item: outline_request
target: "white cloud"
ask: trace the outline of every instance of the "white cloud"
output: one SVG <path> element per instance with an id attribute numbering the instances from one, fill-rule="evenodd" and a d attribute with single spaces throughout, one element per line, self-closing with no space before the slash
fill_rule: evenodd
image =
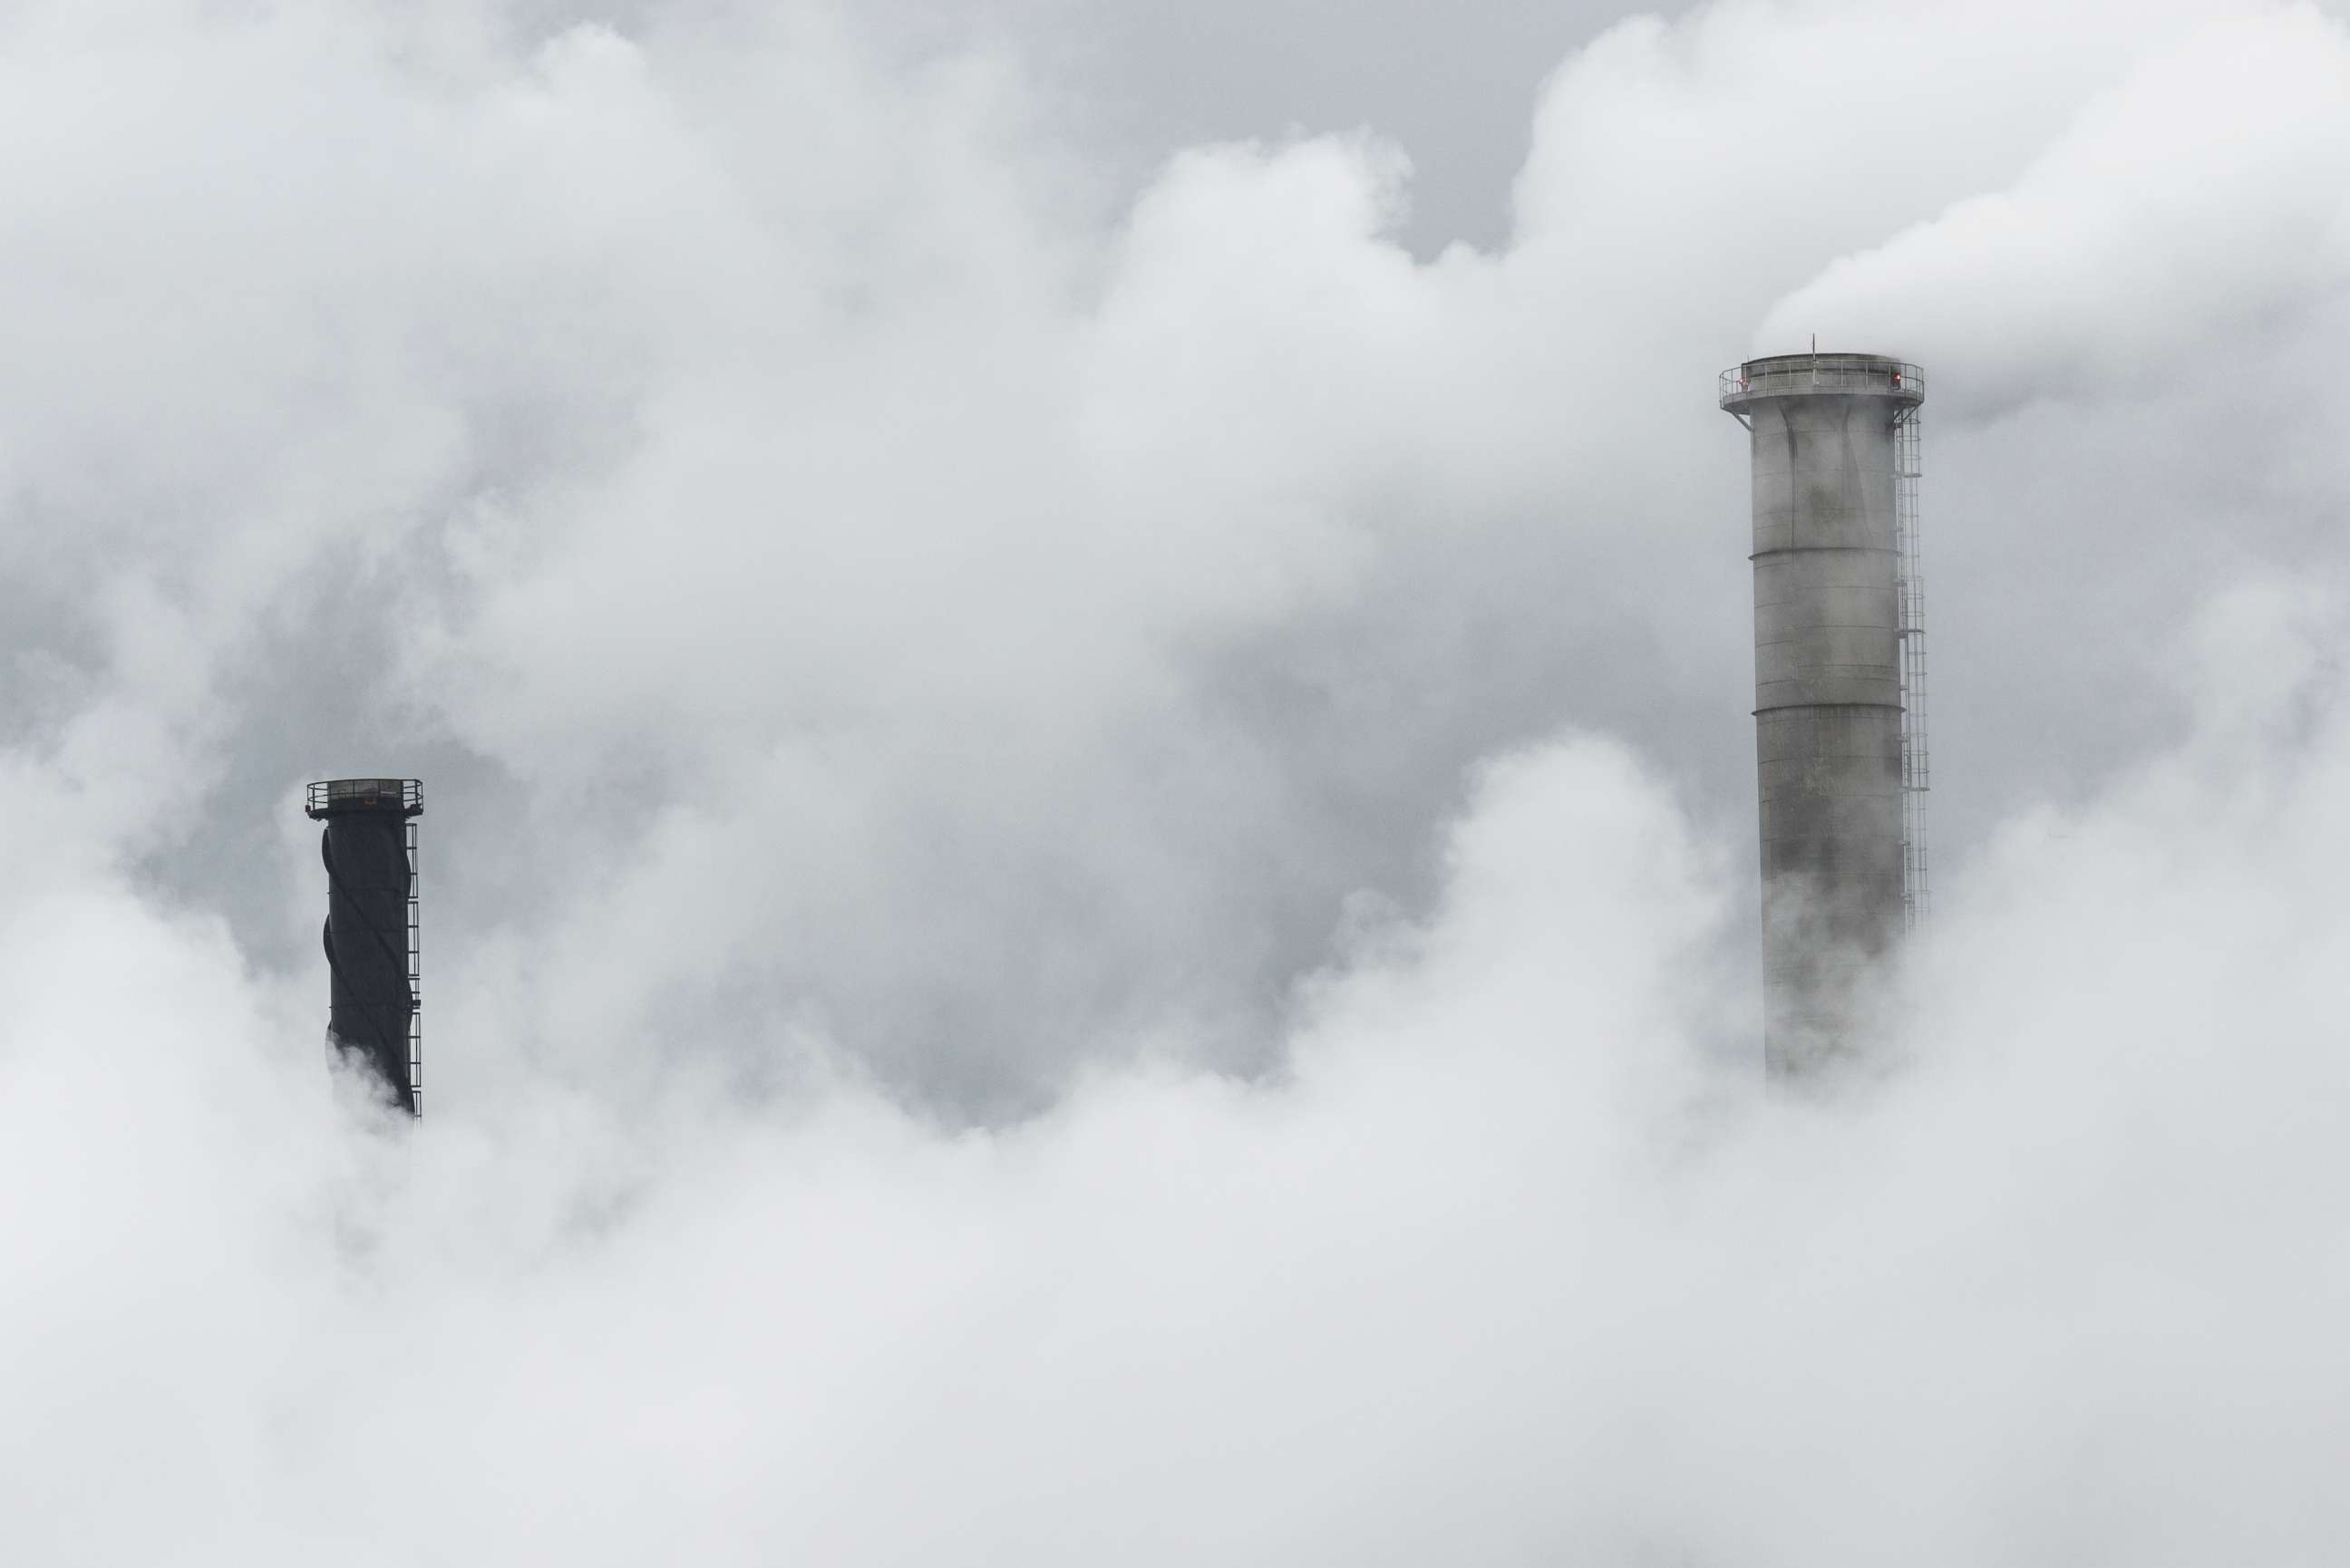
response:
<path id="1" fill-rule="evenodd" d="M 1559 67 L 1535 110 L 1510 244 L 1416 261 L 1397 239 L 1412 151 L 1363 132 L 1181 151 L 1110 224 L 1012 58 L 905 59 L 827 11 L 689 5 L 536 30 L 526 8 L 19 7 L 1 41 L 0 288 L 16 303 L 0 363 L 0 598 L 7 636 L 0 943 L 0 1346 L 10 1555 L 28 1561 L 504 1561 L 1758 1562 L 2319 1561 L 2343 1533 L 2338 1187 L 2342 559 L 2340 26 L 2262 0 L 1979 7 L 1727 3 L 1611 30 Z M 1909 982 L 1901 1070 L 1831 1105 L 1762 1106 L 1731 1056 L 1752 1044 L 1742 446 L 1707 396 L 1721 363 L 1814 328 L 1927 359 L 1946 919 Z M 286 790 L 302 775 L 410 766 L 425 774 L 428 1098 L 421 1137 L 376 1127 L 319 1075 L 316 850 Z"/>
<path id="2" fill-rule="evenodd" d="M 541 1093 L 387 1139 L 332 1104 L 210 933 L 161 923 L 125 895 L 80 890 L 34 902 L 51 940 L 11 942 L 5 986 L 16 1033 L 1 1147 L 28 1288 L 10 1293 L 16 1478 L 51 1501 L 10 1527 L 28 1555 L 404 1561 L 447 1552 L 621 1562 L 682 1549 L 707 1559 L 1253 1561 L 1801 1561 L 1894 1550 L 1929 1563 L 2319 1556 L 2342 1528 L 2326 1479 L 2344 1459 L 2331 1199 L 2346 1096 L 2329 993 L 2349 935 L 2306 862 L 2338 860 L 2331 820 L 2350 758 L 2341 709 L 2307 660 L 2292 702 L 2320 703 L 2312 740 L 2244 756 L 2223 728 L 2064 823 L 2023 824 L 1946 904 L 1909 1071 L 1841 1105 L 1768 1107 L 1700 1064 L 1719 980 L 1705 954 L 1730 907 L 1721 869 L 1654 780 L 1613 745 L 1579 741 L 1501 763 L 1451 839 L 1447 893 L 1431 924 L 1390 933 L 1315 987 L 1282 1085 L 1113 1072 L 1015 1130 L 941 1137 L 852 1089 L 759 1112 L 681 1085 L 630 1119 Z M 122 962 L 153 979 L 169 1009 L 92 980 Z"/>
<path id="3" fill-rule="evenodd" d="M 2039 395 L 2104 399 L 2158 379 L 2199 379 L 2256 389 L 2278 335 L 2291 337 L 2314 306 L 2341 297 L 2350 275 L 2350 28 L 2310 7 L 2236 7 L 2149 50 L 2119 83 L 2084 99 L 2069 122 L 2008 188 L 1977 195 L 1835 265 L 1773 310 L 1758 338 L 1784 347 L 1809 327 L 1839 333 L 1843 340 L 1897 341 L 1956 374 L 1960 407 L 2002 410 Z"/>

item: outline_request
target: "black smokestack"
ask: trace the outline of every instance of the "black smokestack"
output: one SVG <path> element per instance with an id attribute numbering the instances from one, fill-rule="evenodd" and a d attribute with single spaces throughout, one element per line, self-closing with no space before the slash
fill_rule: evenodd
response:
<path id="1" fill-rule="evenodd" d="M 329 1047 L 355 1057 L 374 1075 L 392 1099 L 412 1114 L 421 1115 L 421 1044 L 413 820 L 422 810 L 417 780 L 365 778 L 318 782 L 308 786 L 307 815 L 323 821 L 322 854 L 328 877 L 329 907 L 323 940 L 331 977 Z"/>

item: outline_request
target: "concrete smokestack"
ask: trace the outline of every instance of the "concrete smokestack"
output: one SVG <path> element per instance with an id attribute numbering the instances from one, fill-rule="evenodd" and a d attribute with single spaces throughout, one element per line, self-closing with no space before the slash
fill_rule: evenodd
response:
<path id="1" fill-rule="evenodd" d="M 308 786 L 306 812 L 323 823 L 322 853 L 328 877 L 329 908 L 323 938 L 331 977 L 329 1045 L 363 1064 L 400 1107 L 421 1116 L 421 1027 L 414 818 L 421 814 L 421 784 L 413 779 L 359 778 L 319 782 Z"/>
<path id="2" fill-rule="evenodd" d="M 1799 1075 L 1857 1053 L 1866 982 L 1913 917 L 1911 892 L 1922 897 L 1922 858 L 1912 864 L 1904 786 L 1921 787 L 1922 746 L 1905 747 L 1903 636 L 1915 618 L 1901 562 L 1907 539 L 1896 521 L 1924 381 L 1917 367 L 1870 354 L 1805 354 L 1753 359 L 1722 375 L 1720 403 L 1751 430 L 1753 560 L 1766 1062 L 1773 1076 Z"/>

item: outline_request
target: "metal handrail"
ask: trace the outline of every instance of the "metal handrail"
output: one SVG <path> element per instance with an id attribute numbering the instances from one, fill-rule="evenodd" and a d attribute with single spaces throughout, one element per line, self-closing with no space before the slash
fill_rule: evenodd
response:
<path id="1" fill-rule="evenodd" d="M 307 786 L 306 813 L 314 817 L 336 809 L 357 810 L 396 809 L 410 816 L 422 812 L 421 781 L 414 779 L 380 778 L 358 778 L 313 782 Z"/>
<path id="2" fill-rule="evenodd" d="M 1718 379 L 1719 402 L 1723 409 L 1752 397 L 1785 394 L 1861 392 L 1896 395 L 1922 400 L 1927 383 L 1921 368 L 1914 363 L 1888 360 L 1871 356 L 1824 354 L 1816 356 L 1799 355 L 1744 363 L 1721 372 Z"/>

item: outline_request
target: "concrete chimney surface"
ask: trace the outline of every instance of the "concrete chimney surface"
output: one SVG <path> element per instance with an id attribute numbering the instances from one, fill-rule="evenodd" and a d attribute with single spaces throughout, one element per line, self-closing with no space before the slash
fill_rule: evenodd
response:
<path id="1" fill-rule="evenodd" d="M 1721 403 L 1751 429 L 1756 724 L 1761 835 L 1766 1064 L 1774 1075 L 1802 1075 L 1860 1050 L 1861 1011 L 1870 974 L 1898 940 L 1905 926 L 1901 636 L 1897 529 L 1897 423 L 1923 400 L 1923 378 L 1912 365 L 1874 355 L 1806 354 L 1752 360 L 1722 376 Z"/>

